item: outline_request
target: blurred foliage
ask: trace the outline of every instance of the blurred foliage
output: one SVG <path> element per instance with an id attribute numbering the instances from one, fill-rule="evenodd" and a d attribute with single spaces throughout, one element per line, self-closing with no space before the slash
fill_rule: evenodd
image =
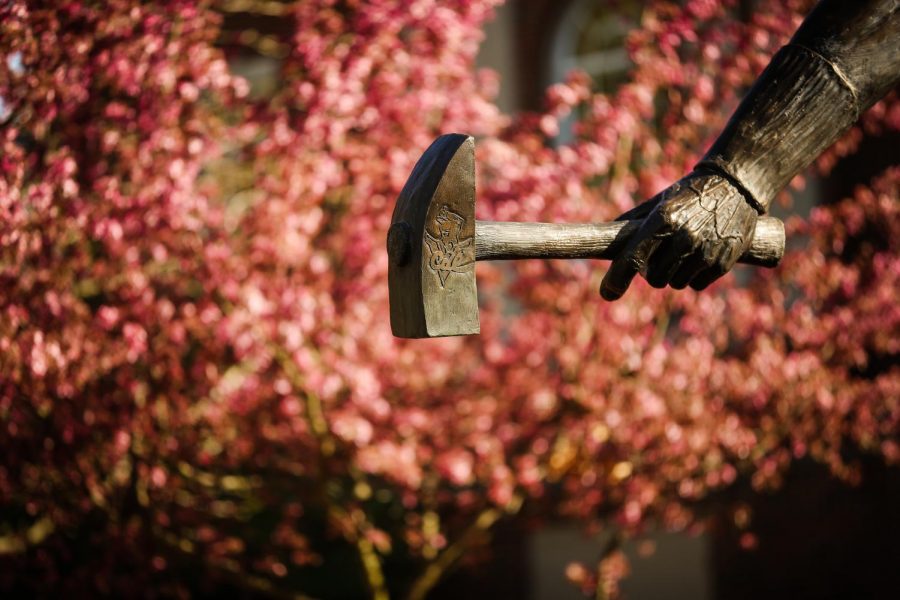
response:
<path id="1" fill-rule="evenodd" d="M 109 0 L 50 3 L 15 0 L 0 4 L 0 453 L 0 590 L 40 595 L 199 596 L 230 590 L 252 595 L 338 597 L 424 596 L 500 519 L 523 510 L 541 519 L 565 514 L 630 536 L 651 523 L 682 530 L 698 523 L 692 504 L 745 474 L 758 490 L 775 486 L 794 457 L 811 456 L 848 481 L 859 477 L 848 447 L 899 460 L 900 382 L 898 370 L 898 168 L 860 186 L 855 197 L 790 222 L 790 235 L 807 235 L 812 242 L 742 287 L 729 277 L 704 294 L 637 289 L 615 305 L 599 301 L 593 264 L 522 261 L 510 281 L 497 267 L 479 266 L 483 334 L 476 338 L 404 342 L 389 334 L 384 241 L 394 200 L 422 149 L 440 132 L 465 131 L 478 135 L 479 218 L 524 220 L 606 220 L 689 171 L 756 74 L 797 26 L 810 2 L 761 1 L 746 21 L 732 2 L 648 2 L 626 44 L 633 69 L 617 91 L 599 94 L 583 73 L 547 90 L 545 112 L 504 116 L 493 104 L 498 76 L 472 67 L 494 0 L 223 2 Z M 627 565 L 613 544 L 598 565 L 572 565 L 567 575 L 588 592 L 612 597 Z M 239 46 L 277 59 L 277 89 L 254 94 L 225 60 Z M 818 161 L 821 170 L 855 149 L 863 131 L 900 130 L 900 104 L 891 96 Z M 235 30 L 238 12 L 278 20 L 278 34 Z M 553 146 L 560 120 L 574 110 L 579 114 L 572 143 Z M 522 312 L 504 314 L 511 300 Z"/>

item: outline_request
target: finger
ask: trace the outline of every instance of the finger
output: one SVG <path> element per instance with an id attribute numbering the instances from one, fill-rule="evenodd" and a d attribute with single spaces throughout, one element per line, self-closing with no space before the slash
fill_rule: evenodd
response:
<path id="1" fill-rule="evenodd" d="M 707 269 L 709 266 L 700 253 L 694 253 L 685 259 L 671 278 L 669 283 L 673 289 L 684 289 L 696 275 Z"/>
<path id="2" fill-rule="evenodd" d="M 690 283 L 691 287 L 698 291 L 703 290 L 716 280 L 726 274 L 734 265 L 739 257 L 742 247 L 737 243 L 729 241 L 725 246 L 719 249 L 718 255 L 712 265 L 707 269 L 695 276 Z"/>
<path id="3" fill-rule="evenodd" d="M 622 253 L 613 262 L 602 280 L 600 290 L 601 296 L 608 301 L 616 300 L 622 296 L 630 285 L 634 277 L 645 265 L 648 258 L 659 244 L 660 240 L 652 236 L 641 236 L 639 231 Z"/>
<path id="4" fill-rule="evenodd" d="M 691 254 L 692 248 L 690 237 L 680 231 L 663 241 L 650 258 L 647 267 L 646 278 L 649 284 L 656 288 L 662 288 L 668 284 L 684 260 Z"/>
<path id="5" fill-rule="evenodd" d="M 674 239 L 670 236 L 661 240 L 658 246 L 648 258 L 646 265 L 645 278 L 650 285 L 655 288 L 662 288 L 667 284 L 673 261 Z"/>
<path id="6" fill-rule="evenodd" d="M 723 267 L 722 265 L 717 264 L 702 271 L 691 280 L 690 285 L 695 291 L 702 291 L 715 281 L 727 273 L 729 269 Z"/>

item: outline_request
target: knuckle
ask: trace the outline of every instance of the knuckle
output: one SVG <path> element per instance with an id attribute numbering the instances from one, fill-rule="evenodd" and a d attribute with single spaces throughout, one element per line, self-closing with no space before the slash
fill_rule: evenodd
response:
<path id="1" fill-rule="evenodd" d="M 707 244 L 704 236 L 698 231 L 694 229 L 686 228 L 682 230 L 682 234 L 688 246 L 694 250 L 702 250 Z"/>
<path id="2" fill-rule="evenodd" d="M 681 228 L 675 232 L 675 241 L 678 247 L 683 249 L 684 251 L 693 252 L 701 245 L 701 240 L 697 232 L 687 228 Z"/>
<path id="3" fill-rule="evenodd" d="M 715 266 L 720 258 L 721 254 L 715 244 L 704 244 L 700 247 L 699 258 L 703 265 L 707 268 Z"/>

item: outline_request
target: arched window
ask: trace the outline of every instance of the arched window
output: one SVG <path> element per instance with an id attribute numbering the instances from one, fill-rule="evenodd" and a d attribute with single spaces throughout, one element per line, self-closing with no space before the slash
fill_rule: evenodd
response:
<path id="1" fill-rule="evenodd" d="M 631 65 L 625 46 L 627 34 L 639 24 L 641 3 L 632 1 L 610 2 L 599 2 L 595 0 L 573 0 L 565 10 L 552 37 L 546 84 L 562 81 L 568 72 L 576 68 L 584 70 L 592 77 L 598 90 L 608 92 L 623 82 Z"/>
<path id="2" fill-rule="evenodd" d="M 584 70 L 593 79 L 595 90 L 612 93 L 627 77 L 631 64 L 625 45 L 627 34 L 639 24 L 641 4 L 633 1 L 605 2 L 594 0 L 573 0 L 565 9 L 551 38 L 544 82 L 548 85 L 562 81 L 574 69 Z M 562 121 L 557 143 L 565 143 L 571 139 L 573 116 Z"/>

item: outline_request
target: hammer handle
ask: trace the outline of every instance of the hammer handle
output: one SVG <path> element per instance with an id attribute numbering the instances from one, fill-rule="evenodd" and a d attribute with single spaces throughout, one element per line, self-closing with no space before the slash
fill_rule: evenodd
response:
<path id="1" fill-rule="evenodd" d="M 614 259 L 641 224 L 640 220 L 603 223 L 569 224 L 479 221 L 475 225 L 476 260 L 508 260 L 532 258 L 551 259 Z M 785 239 L 784 225 L 779 219 L 772 217 L 760 217 L 757 222 L 751 246 L 739 259 L 741 263 L 774 268 L 779 263 L 784 253 Z"/>

